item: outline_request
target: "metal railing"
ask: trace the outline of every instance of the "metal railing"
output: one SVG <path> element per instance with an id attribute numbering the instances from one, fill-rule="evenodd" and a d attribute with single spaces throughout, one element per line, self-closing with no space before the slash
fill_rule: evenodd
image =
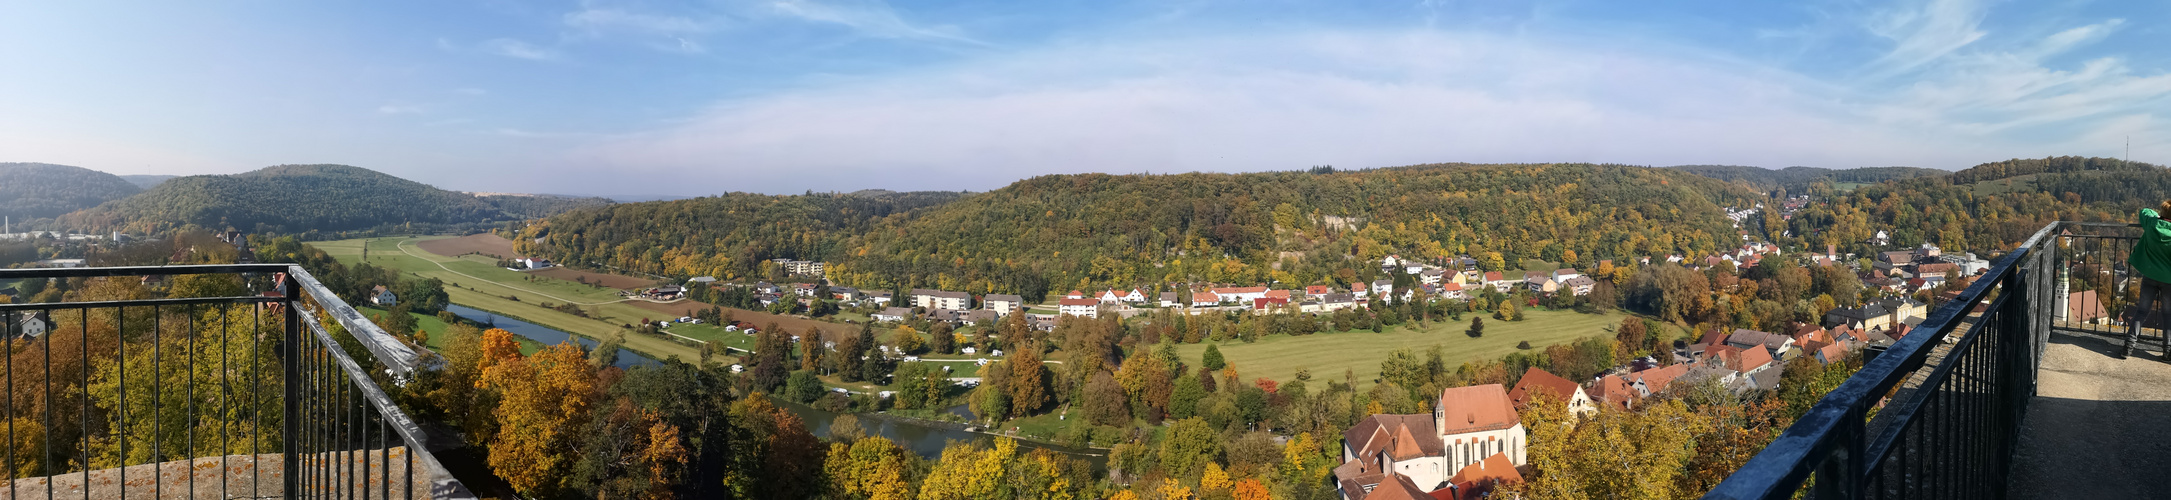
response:
<path id="1" fill-rule="evenodd" d="M 388 380 L 406 380 L 425 358 L 369 322 L 299 267 L 280 264 L 0 270 L 0 280 L 79 280 L 77 290 L 92 301 L 0 305 L 0 355 L 4 355 L 5 463 L 8 498 L 214 497 L 219 498 L 473 498 L 428 451 L 426 436 L 373 379 L 362 363 L 382 365 Z M 365 352 L 351 353 L 317 315 L 333 319 Z M 216 297 L 149 298 L 159 285 Z"/>
<path id="2" fill-rule="evenodd" d="M 2042 355 L 2052 332 L 2125 335 L 2115 310 L 2086 322 L 2056 309 L 2070 304 L 2057 299 L 2078 288 L 2104 291 L 2108 303 L 2116 309 L 2130 273 L 2123 262 L 2136 233 L 2128 224 L 2057 222 L 2041 228 L 2018 247 L 2000 257 L 1957 298 L 1937 307 L 1927 320 L 1822 399 L 1757 455 L 1704 496 L 1710 499 L 1791 499 L 1806 488 L 1817 499 L 1904 498 L 2002 499 L 2020 422 L 2035 391 Z M 2091 281 L 2076 285 L 2069 278 L 2078 269 Z"/>

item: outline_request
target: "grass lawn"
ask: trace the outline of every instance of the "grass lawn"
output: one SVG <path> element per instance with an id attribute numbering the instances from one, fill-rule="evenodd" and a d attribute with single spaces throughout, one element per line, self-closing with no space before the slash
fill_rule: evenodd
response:
<path id="1" fill-rule="evenodd" d="M 365 241 L 368 249 L 368 263 L 427 278 L 444 280 L 451 302 L 476 309 L 512 317 L 593 339 L 605 339 L 620 330 L 621 325 L 638 323 L 643 318 L 662 319 L 663 314 L 626 303 L 613 302 L 584 307 L 591 312 L 589 319 L 544 307 L 537 302 L 584 302 L 595 299 L 618 300 L 615 290 L 538 277 L 536 282 L 525 281 L 528 275 L 491 266 L 486 258 L 475 257 L 457 258 L 434 255 L 406 243 L 406 252 L 401 251 L 402 242 L 443 237 L 393 237 L 317 242 L 309 243 L 349 265 L 360 263 Z M 624 347 L 657 359 L 676 356 L 683 360 L 699 360 L 699 349 L 662 338 L 628 334 Z M 468 275 L 462 275 L 438 266 L 439 262 Z"/>
<path id="2" fill-rule="evenodd" d="M 1188 366 L 1198 367 L 1206 345 L 1213 344 L 1246 380 L 1264 376 L 1279 381 L 1292 381 L 1298 368 L 1308 368 L 1314 379 L 1340 379 L 1345 369 L 1352 370 L 1360 382 L 1377 378 L 1381 364 L 1395 348 L 1408 347 L 1421 352 L 1434 345 L 1444 346 L 1450 366 L 1470 361 L 1496 359 L 1517 351 L 1516 344 L 1527 340 L 1535 349 L 1605 332 L 1602 328 L 1620 323 L 1623 314 L 1616 312 L 1599 315 L 1589 315 L 1566 311 L 1526 310 L 1524 322 L 1504 322 L 1485 316 L 1485 333 L 1480 339 L 1466 336 L 1469 314 L 1460 322 L 1430 322 L 1424 330 L 1412 331 L 1401 326 L 1389 327 L 1382 333 L 1360 330 L 1297 336 L 1269 336 L 1251 344 L 1235 340 L 1179 345 L 1177 351 Z"/>
<path id="3" fill-rule="evenodd" d="M 434 351 L 443 351 L 445 342 L 450 337 L 445 333 L 450 326 L 435 316 L 411 312 L 410 315 L 416 319 L 416 327 L 422 331 L 428 333 L 427 347 Z M 546 346 L 537 341 L 515 335 L 516 340 L 521 344 L 521 350 L 524 355 L 531 355 Z M 355 308 L 369 318 L 388 313 L 383 309 L 374 307 L 365 306 Z"/>

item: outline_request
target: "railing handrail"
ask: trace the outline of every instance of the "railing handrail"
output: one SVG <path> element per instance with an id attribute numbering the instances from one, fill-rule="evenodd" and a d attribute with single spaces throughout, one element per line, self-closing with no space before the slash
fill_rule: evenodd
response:
<path id="1" fill-rule="evenodd" d="M 0 279 L 159 276 L 215 274 L 266 274 L 285 273 L 285 280 L 277 284 L 289 293 L 245 296 L 44 303 L 0 304 L 0 312 L 214 304 L 286 304 L 291 318 L 299 320 L 294 325 L 310 330 L 302 337 L 288 337 L 290 342 L 315 343 L 348 378 L 359 397 L 378 413 L 430 478 L 427 490 L 432 498 L 475 498 L 429 451 L 427 434 L 379 387 L 362 365 L 349 356 L 314 313 L 300 313 L 305 296 L 314 300 L 327 316 L 336 320 L 397 379 L 409 378 L 415 370 L 435 367 L 422 365 L 427 359 L 367 319 L 324 286 L 301 266 L 288 264 L 243 264 L 229 265 L 142 266 L 14 269 L 0 270 Z M 298 495 L 292 473 L 302 457 L 288 456 L 288 496 Z M 287 420 L 286 439 L 294 439 L 296 420 Z M 286 398 L 293 400 L 296 380 L 289 377 Z M 295 356 L 294 347 L 288 347 L 283 356 Z M 295 407 L 289 406 L 286 415 L 296 417 Z"/>
<path id="2" fill-rule="evenodd" d="M 1868 408 L 1921 367 L 1932 353 L 1935 341 L 1954 331 L 1994 285 L 2016 274 L 2022 261 L 2058 228 L 2074 225 L 2116 227 L 2134 224 L 2055 222 L 2045 226 L 2012 251 L 2003 256 L 1956 299 L 1937 308 L 1925 321 L 1826 395 L 1765 448 L 1703 497 L 1713 499 L 1756 499 L 1789 498 L 1831 456 L 1845 448 L 1867 451 L 1865 421 Z M 1848 484 L 1859 485 L 1879 457 L 1853 457 L 1870 466 L 1829 472 L 1849 475 Z"/>

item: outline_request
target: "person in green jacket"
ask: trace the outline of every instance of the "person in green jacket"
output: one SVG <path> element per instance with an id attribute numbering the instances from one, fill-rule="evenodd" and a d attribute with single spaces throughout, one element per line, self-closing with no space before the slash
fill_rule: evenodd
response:
<path id="1" fill-rule="evenodd" d="M 2171 300 L 2171 273 L 2171 221 L 2164 220 L 2156 209 L 2142 208 L 2138 215 L 2138 223 L 2143 232 L 2128 259 L 2128 264 L 2141 278 L 2138 307 L 2129 326 L 2129 333 L 2123 348 L 2117 357 L 2122 360 L 2131 355 L 2139 339 L 2140 328 L 2146 323 L 2162 324 L 2166 307 L 2158 307 L 2157 300 Z M 2171 337 L 2167 337 L 2165 356 L 2171 359 Z M 2171 212 L 2171 201 L 2165 201 L 2160 207 L 2166 212 Z"/>

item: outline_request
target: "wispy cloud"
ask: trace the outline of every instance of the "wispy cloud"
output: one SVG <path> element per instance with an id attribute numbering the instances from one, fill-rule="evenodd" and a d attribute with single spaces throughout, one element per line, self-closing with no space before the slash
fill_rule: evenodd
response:
<path id="1" fill-rule="evenodd" d="M 387 104 L 377 107 L 376 112 L 380 114 L 389 115 L 414 114 L 420 114 L 425 111 L 423 107 L 418 105 Z"/>
<path id="2" fill-rule="evenodd" d="M 480 43 L 477 47 L 481 52 L 507 57 L 530 60 L 551 60 L 560 57 L 557 51 L 512 38 L 495 38 Z"/>
<path id="3" fill-rule="evenodd" d="M 1817 86 L 1792 76 L 1709 62 L 1584 47 L 1548 46 L 1521 38 L 1412 32 L 1345 32 L 1232 38 L 1208 42 L 1142 42 L 1033 51 L 989 62 L 724 103 L 679 125 L 594 143 L 571 155 L 582 163 L 639 172 L 703 173 L 754 186 L 798 186 L 792 172 L 820 171 L 835 179 L 856 179 L 860 187 L 987 189 L 1039 172 L 1233 171 L 1298 168 L 1319 163 L 1363 168 L 1446 161 L 1595 161 L 1664 164 L 1719 162 L 1760 164 L 1850 166 L 1904 164 L 1957 167 L 1956 158 L 1984 155 L 1950 136 L 1857 126 L 1845 112 L 1824 106 L 1833 96 L 1812 93 Z"/>
<path id="4" fill-rule="evenodd" d="M 1884 56 L 1870 63 L 1873 74 L 1888 76 L 1917 68 L 1982 39 L 1985 35 L 1980 26 L 1987 12 L 1984 0 L 1917 0 L 1908 4 L 1875 13 L 1866 27 L 1873 34 L 1892 41 L 1894 45 Z"/>
<path id="5" fill-rule="evenodd" d="M 844 26 L 866 36 L 881 38 L 934 40 L 981 45 L 985 42 L 965 36 L 952 27 L 942 26 L 923 26 L 906 21 L 887 4 L 878 0 L 781 0 L 770 5 L 775 14 L 806 21 Z"/>

